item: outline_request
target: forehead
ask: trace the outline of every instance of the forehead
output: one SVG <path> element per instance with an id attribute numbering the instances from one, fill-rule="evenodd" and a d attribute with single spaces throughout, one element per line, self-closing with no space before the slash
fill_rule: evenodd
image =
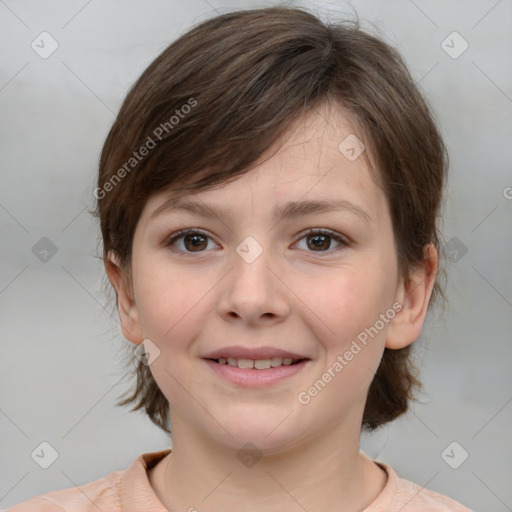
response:
<path id="1" fill-rule="evenodd" d="M 379 209 L 386 206 L 383 192 L 377 184 L 371 171 L 372 158 L 362 141 L 364 137 L 353 120 L 341 106 L 334 103 L 322 105 L 308 114 L 298 118 L 272 147 L 258 159 L 249 171 L 227 184 L 218 185 L 211 189 L 189 193 L 190 199 L 199 199 L 219 210 L 257 208 L 260 212 L 270 206 L 275 214 L 276 206 L 291 201 L 350 201 L 374 218 L 378 218 Z M 143 215 L 150 218 L 158 211 L 187 198 L 187 193 L 174 191 L 172 187 L 151 197 L 147 204 Z"/>

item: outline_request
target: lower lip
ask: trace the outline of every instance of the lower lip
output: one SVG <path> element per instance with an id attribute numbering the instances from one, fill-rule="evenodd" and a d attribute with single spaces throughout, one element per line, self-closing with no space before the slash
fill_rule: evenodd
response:
<path id="1" fill-rule="evenodd" d="M 305 360 L 293 365 L 274 367 L 262 370 L 254 369 L 248 369 L 235 367 L 227 364 L 220 364 L 206 358 L 205 360 L 209 367 L 219 376 L 232 383 L 243 386 L 252 387 L 260 387 L 269 386 L 277 382 L 297 374 L 306 366 L 309 360 Z"/>

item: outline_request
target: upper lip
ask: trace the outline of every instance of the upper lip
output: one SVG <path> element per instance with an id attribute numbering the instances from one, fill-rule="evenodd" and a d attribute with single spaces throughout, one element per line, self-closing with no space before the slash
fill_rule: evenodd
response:
<path id="1" fill-rule="evenodd" d="M 308 359 L 306 356 L 273 347 L 246 348 L 238 346 L 230 346 L 232 347 L 227 347 L 216 350 L 205 355 L 204 358 L 209 359 L 218 359 L 222 357 L 243 358 L 253 360 L 261 360 L 275 358 Z"/>

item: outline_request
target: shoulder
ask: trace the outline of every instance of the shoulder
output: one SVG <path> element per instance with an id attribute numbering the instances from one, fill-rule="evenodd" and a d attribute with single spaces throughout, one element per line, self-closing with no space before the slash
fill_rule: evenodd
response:
<path id="1" fill-rule="evenodd" d="M 86 484 L 50 492 L 42 495 L 33 497 L 6 510 L 5 512 L 67 512 L 71 510 L 74 512 L 96 512 L 99 510 L 108 510 L 112 512 L 119 510 L 119 485 L 121 477 L 124 471 L 115 471 L 102 478 Z"/>
<path id="2" fill-rule="evenodd" d="M 399 477 L 395 471 L 388 465 L 379 462 L 378 465 L 384 469 L 388 476 L 388 481 L 382 493 L 378 498 L 365 512 L 372 512 L 384 509 L 388 511 L 413 512 L 472 512 L 469 508 L 449 497 L 440 493 L 430 490 L 405 479 Z"/>
<path id="3" fill-rule="evenodd" d="M 1 512 L 59 512 L 64 512 L 65 510 L 45 495 L 41 495 L 30 499 L 16 505 L 4 511 L 0 511 Z"/>
<path id="4" fill-rule="evenodd" d="M 137 457 L 127 469 L 119 471 L 113 471 L 104 477 L 89 483 L 36 496 L 2 512 L 96 512 L 100 511 L 111 512 L 123 512 L 126 508 L 123 504 L 129 503 L 133 510 L 165 510 L 154 493 L 148 480 L 147 470 L 149 469 L 168 454 L 171 450 L 164 450 L 159 452 L 144 453 Z"/>
<path id="5" fill-rule="evenodd" d="M 472 512 L 469 508 L 447 496 L 431 490 L 427 489 L 407 480 L 398 477 L 398 483 L 397 496 L 404 504 L 403 512 L 417 512 L 420 510 L 440 512 Z"/>

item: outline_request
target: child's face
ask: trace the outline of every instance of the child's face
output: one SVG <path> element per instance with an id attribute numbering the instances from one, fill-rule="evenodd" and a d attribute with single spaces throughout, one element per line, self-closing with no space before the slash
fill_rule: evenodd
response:
<path id="1" fill-rule="evenodd" d="M 226 186 L 179 199 L 183 202 L 192 201 L 209 209 L 227 211 L 226 216 L 166 209 L 153 216 L 170 195 L 164 192 L 149 198 L 134 234 L 132 258 L 133 302 L 120 294 L 121 316 L 125 335 L 136 344 L 149 338 L 161 351 L 150 367 L 154 378 L 171 404 L 171 421 L 175 434 L 192 432 L 236 449 L 250 441 L 260 449 L 281 449 L 331 432 L 358 434 L 367 391 L 399 316 L 393 306 L 404 301 L 404 291 L 398 268 L 391 220 L 385 195 L 370 176 L 364 156 L 350 162 L 337 147 L 353 130 L 338 107 L 329 113 L 324 108 L 298 125 L 286 143 L 276 155 Z M 305 363 L 274 369 L 235 369 L 206 359 L 213 353 L 229 355 L 229 350 L 263 348 L 263 352 L 254 359 L 265 359 L 269 348 L 307 358 Z M 272 212 L 292 201 L 342 201 L 354 205 L 275 220 Z M 172 247 L 165 244 L 174 232 L 187 228 L 199 229 L 208 234 L 177 239 Z M 331 230 L 334 237 L 304 234 L 310 228 Z M 336 241 L 335 236 L 348 239 L 348 246 Z"/>

